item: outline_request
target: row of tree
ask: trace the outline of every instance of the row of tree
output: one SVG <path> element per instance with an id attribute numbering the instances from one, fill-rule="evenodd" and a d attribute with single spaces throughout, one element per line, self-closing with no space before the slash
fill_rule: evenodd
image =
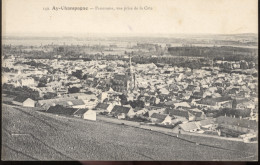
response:
<path id="1" fill-rule="evenodd" d="M 84 76 L 82 70 L 77 70 L 74 72 L 72 72 L 72 76 L 77 77 L 75 78 L 86 80 L 88 78 L 88 74 L 84 74 Z"/>
<path id="2" fill-rule="evenodd" d="M 123 94 L 121 95 L 119 95 L 120 101 L 122 105 L 124 105 L 131 104 L 129 105 L 133 108 L 138 108 L 136 107 L 143 108 L 144 108 L 144 102 L 142 100 L 138 100 L 128 101 L 126 96 Z"/>
<path id="3" fill-rule="evenodd" d="M 17 96 L 27 97 L 32 99 L 35 100 L 39 100 L 40 98 L 39 92 L 34 90 L 30 88 L 25 86 L 21 87 L 14 87 L 13 85 L 4 83 L 3 86 L 3 93 L 12 95 Z"/>

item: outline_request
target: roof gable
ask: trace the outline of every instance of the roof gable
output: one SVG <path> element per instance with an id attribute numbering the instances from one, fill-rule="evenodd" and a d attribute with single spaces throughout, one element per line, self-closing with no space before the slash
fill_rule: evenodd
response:
<path id="1" fill-rule="evenodd" d="M 112 110 L 111 113 L 118 114 L 123 113 L 127 114 L 130 110 L 131 108 L 130 107 L 126 107 L 117 105 L 115 105 Z"/>
<path id="2" fill-rule="evenodd" d="M 84 105 L 85 104 L 83 100 L 79 99 L 75 99 L 77 100 L 71 100 L 71 101 L 74 106 L 77 105 Z"/>
<path id="3" fill-rule="evenodd" d="M 79 115 L 80 116 L 84 114 L 84 113 L 88 111 L 88 109 L 79 109 L 73 113 L 75 114 L 73 115 Z"/>
<path id="4" fill-rule="evenodd" d="M 101 103 L 97 103 L 99 104 L 95 107 L 97 108 L 106 110 L 109 106 L 109 104 Z"/>
<path id="5" fill-rule="evenodd" d="M 155 118 L 163 121 L 163 119 L 164 121 L 167 116 L 166 114 L 153 113 L 151 116 L 151 118 Z"/>
<path id="6" fill-rule="evenodd" d="M 214 123 L 214 121 L 209 119 L 205 119 L 207 120 L 203 120 L 199 121 L 199 123 L 202 127 L 203 126 L 209 125 Z"/>
<path id="7" fill-rule="evenodd" d="M 169 109 L 169 114 L 175 116 L 179 116 L 187 118 L 189 118 L 190 114 L 188 111 L 182 110 L 173 109 Z"/>
<path id="8" fill-rule="evenodd" d="M 194 122 L 189 122 L 187 123 L 178 125 L 185 131 L 189 131 L 197 129 L 199 129 L 199 126 Z"/>
<path id="9" fill-rule="evenodd" d="M 77 109 L 64 107 L 60 105 L 55 105 L 57 106 L 52 106 L 46 111 L 49 113 L 59 114 L 68 115 L 73 115 Z"/>
<path id="10" fill-rule="evenodd" d="M 27 101 L 28 97 L 22 96 L 17 96 L 13 101 L 21 102 L 22 104 L 26 99 Z M 32 99 L 31 98 L 31 100 L 32 100 Z"/>

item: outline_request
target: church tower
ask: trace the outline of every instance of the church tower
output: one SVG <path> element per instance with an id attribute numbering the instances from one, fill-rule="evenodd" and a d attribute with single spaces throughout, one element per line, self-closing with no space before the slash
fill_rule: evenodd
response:
<path id="1" fill-rule="evenodd" d="M 129 68 L 127 69 L 128 81 L 128 85 L 127 89 L 128 93 L 132 93 L 135 87 L 135 75 L 133 71 L 132 64 L 132 56 L 130 55 L 133 55 L 133 51 L 132 53 L 129 53 Z"/>

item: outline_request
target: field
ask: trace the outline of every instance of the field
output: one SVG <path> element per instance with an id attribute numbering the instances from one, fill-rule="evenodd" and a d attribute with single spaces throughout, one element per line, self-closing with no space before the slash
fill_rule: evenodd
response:
<path id="1" fill-rule="evenodd" d="M 94 122 L 80 119 L 57 116 L 50 114 L 36 111 L 32 109 L 12 106 L 4 104 L 2 108 L 2 145 L 2 159 L 5 160 L 257 160 L 257 144 L 247 144 L 229 141 L 214 140 L 192 137 L 187 136 L 189 140 L 197 140 L 208 145 L 197 145 L 194 143 L 171 136 L 152 131 L 135 128 L 129 126 L 113 124 L 101 121 Z M 211 142 L 217 145 L 221 145 L 222 149 L 217 147 L 208 146 Z M 232 148 L 238 150 L 228 150 Z M 223 149 L 226 145 L 227 149 Z"/>

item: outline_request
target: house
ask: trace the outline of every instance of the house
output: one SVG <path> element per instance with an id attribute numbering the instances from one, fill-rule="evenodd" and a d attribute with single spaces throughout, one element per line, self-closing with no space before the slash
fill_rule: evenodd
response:
<path id="1" fill-rule="evenodd" d="M 73 113 L 73 116 L 89 120 L 96 121 L 96 112 L 92 110 L 84 109 L 79 109 Z"/>
<path id="2" fill-rule="evenodd" d="M 192 98 L 199 99 L 203 98 L 203 93 L 204 95 L 203 91 L 197 91 L 195 92 L 194 92 L 192 96 L 194 97 Z"/>
<path id="3" fill-rule="evenodd" d="M 73 114 L 74 117 L 83 118 L 83 114 L 87 111 L 89 110 L 87 109 L 77 109 Z"/>
<path id="4" fill-rule="evenodd" d="M 35 86 L 35 82 L 33 78 L 24 78 L 20 80 L 18 80 L 16 85 L 19 86 Z"/>
<path id="5" fill-rule="evenodd" d="M 171 123 L 174 124 L 181 123 L 185 123 L 189 122 L 188 119 L 179 117 L 172 117 L 172 119 Z"/>
<path id="6" fill-rule="evenodd" d="M 200 110 L 196 108 L 192 108 L 194 109 L 188 109 L 189 112 L 195 116 L 195 120 L 197 121 L 202 120 L 206 118 L 206 116 L 203 111 Z"/>
<path id="7" fill-rule="evenodd" d="M 144 102 L 145 103 L 145 107 L 146 106 L 154 105 L 156 101 L 156 97 L 150 96 L 139 95 L 138 98 L 138 100 L 140 100 Z"/>
<path id="8" fill-rule="evenodd" d="M 107 92 L 102 92 L 99 96 L 100 101 L 102 104 L 105 99 L 109 100 L 109 93 Z"/>
<path id="9" fill-rule="evenodd" d="M 67 115 L 71 116 L 79 109 L 72 108 L 68 108 L 61 105 L 55 105 L 57 106 L 52 106 L 45 112 L 61 115 Z"/>
<path id="10" fill-rule="evenodd" d="M 187 110 L 177 109 L 168 109 L 169 115 L 172 116 L 176 117 L 177 118 L 186 118 L 187 120 L 192 121 L 196 119 L 196 117 L 191 113 Z"/>
<path id="11" fill-rule="evenodd" d="M 39 106 L 45 110 L 48 110 L 51 106 L 55 106 L 56 104 L 55 103 L 49 104 L 47 103 L 45 103 L 42 105 Z M 37 104 L 38 104 L 38 103 L 37 102 Z"/>
<path id="12" fill-rule="evenodd" d="M 96 111 L 100 111 L 101 112 L 106 111 L 110 113 L 112 110 L 114 106 L 113 104 L 98 103 L 96 107 L 95 108 Z"/>
<path id="13" fill-rule="evenodd" d="M 171 122 L 172 118 L 168 115 L 165 114 L 153 113 L 150 118 L 150 119 L 153 123 L 166 124 L 164 125 L 168 124 L 167 125 L 171 124 Z"/>
<path id="14" fill-rule="evenodd" d="M 83 119 L 92 120 L 92 121 L 96 121 L 96 112 L 92 110 L 90 110 L 86 111 L 83 115 Z"/>
<path id="15" fill-rule="evenodd" d="M 202 107 L 207 107 L 215 109 L 218 109 L 222 107 L 223 108 L 232 108 L 232 104 L 233 100 L 231 97 L 225 97 L 211 98 L 205 97 L 207 98 L 204 98 L 200 100 L 195 104 Z"/>
<path id="16" fill-rule="evenodd" d="M 254 133 L 258 132 L 258 122 L 254 121 L 256 120 L 251 120 L 239 118 L 234 118 L 225 116 L 221 116 L 217 118 L 216 119 L 216 123 L 220 126 L 224 128 L 229 130 L 233 130 L 242 133 Z"/>
<path id="17" fill-rule="evenodd" d="M 91 94 L 92 95 L 87 95 L 83 97 L 84 96 L 80 97 L 79 98 L 83 100 L 86 106 L 86 108 L 90 109 L 94 108 L 97 104 L 98 103 L 98 99 L 95 95 Z"/>
<path id="18" fill-rule="evenodd" d="M 13 104 L 22 106 L 27 107 L 35 107 L 35 101 L 30 98 L 22 96 L 19 96 L 15 98 L 12 102 Z"/>
<path id="19" fill-rule="evenodd" d="M 36 103 L 37 107 L 41 107 L 45 109 L 46 110 L 47 110 L 52 106 L 58 105 L 58 103 L 60 99 L 48 99 L 44 100 L 38 100 L 37 105 Z"/>
<path id="20" fill-rule="evenodd" d="M 138 116 L 143 115 L 149 111 L 146 109 L 141 109 L 136 111 L 135 110 L 136 115 L 140 115 Z"/>
<path id="21" fill-rule="evenodd" d="M 89 108 L 90 110 L 89 106 L 93 106 L 92 104 L 88 105 L 84 100 L 80 99 L 76 99 L 73 97 L 67 97 L 63 98 L 58 98 L 42 100 L 39 100 L 37 105 L 42 107 L 43 106 L 47 107 L 50 106 L 61 105 L 65 107 L 78 108 Z"/>
<path id="22" fill-rule="evenodd" d="M 176 132 L 180 130 L 187 132 L 195 132 L 199 130 L 200 130 L 200 128 L 197 124 L 196 122 L 189 122 L 187 123 L 180 124 L 172 129 L 174 130 L 172 131 L 176 131 Z"/>
<path id="23" fill-rule="evenodd" d="M 131 107 L 127 107 L 118 105 L 115 105 L 110 113 L 114 116 L 120 118 L 124 118 L 129 117 L 131 118 L 135 116 L 135 113 Z"/>
<path id="24" fill-rule="evenodd" d="M 179 103 L 174 103 L 175 108 L 182 107 L 190 108 L 191 106 L 186 102 L 181 102 Z"/>
<path id="25" fill-rule="evenodd" d="M 251 109 L 255 109 L 255 105 L 254 101 L 250 100 L 246 98 L 242 98 L 244 99 L 237 100 L 236 103 L 236 108 L 239 109 L 245 109 L 250 108 Z"/>
<path id="26" fill-rule="evenodd" d="M 186 89 L 184 90 L 190 91 L 194 91 L 196 87 L 195 85 L 188 85 Z"/>
<path id="27" fill-rule="evenodd" d="M 75 100 L 71 100 L 67 102 L 72 103 L 72 106 L 71 104 L 72 108 L 85 108 L 86 106 L 83 100 L 79 99 L 73 99 Z"/>
<path id="28" fill-rule="evenodd" d="M 202 120 L 196 123 L 200 126 L 201 129 L 206 130 L 210 130 L 216 127 L 217 124 L 211 119 L 204 119 L 206 120 Z"/>
<path id="29" fill-rule="evenodd" d="M 170 94 L 169 93 L 169 91 L 165 88 L 161 88 L 160 90 L 161 94 L 166 95 Z"/>
<path id="30" fill-rule="evenodd" d="M 154 113 L 158 113 L 161 114 L 165 113 L 165 108 L 153 106 L 148 106 L 150 107 L 145 107 L 147 108 L 149 117 L 152 117 L 150 116 Z"/>

